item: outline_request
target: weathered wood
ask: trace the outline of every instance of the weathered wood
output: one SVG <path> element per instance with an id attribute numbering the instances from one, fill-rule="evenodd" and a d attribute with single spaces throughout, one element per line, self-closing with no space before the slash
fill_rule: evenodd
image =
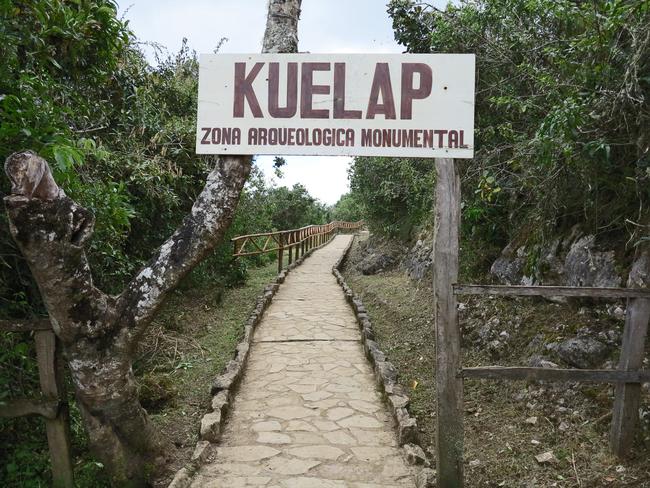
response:
<path id="1" fill-rule="evenodd" d="M 610 450 L 619 457 L 627 457 L 630 453 L 633 443 L 636 427 L 638 423 L 638 413 L 640 405 L 641 386 L 640 382 L 620 384 L 616 386 L 610 435 Z M 634 372 L 643 366 L 644 348 L 650 315 L 650 300 L 637 298 L 629 300 L 627 308 L 625 327 L 623 336 L 619 368 L 623 372 Z M 650 379 L 646 378 L 642 381 L 650 381 Z"/>
<path id="2" fill-rule="evenodd" d="M 25 332 L 34 331 L 51 330 L 52 328 L 49 318 L 39 318 L 32 320 L 0 320 L 0 331 L 7 332 Z"/>
<path id="3" fill-rule="evenodd" d="M 488 295 L 511 296 L 533 296 L 546 297 L 553 296 L 576 297 L 599 298 L 650 298 L 650 290 L 646 289 L 624 288 L 569 287 L 567 286 L 517 286 L 495 285 L 454 285 L 454 294 L 459 295 Z"/>
<path id="4" fill-rule="evenodd" d="M 511 367 L 489 366 L 483 367 L 463 368 L 460 373 L 461 377 L 475 379 L 512 380 L 540 381 L 577 382 L 622 383 L 637 383 L 650 382 L 650 371 L 591 370 L 571 369 L 541 368 L 537 367 Z"/>
<path id="5" fill-rule="evenodd" d="M 638 416 L 641 394 L 641 385 L 637 383 L 626 383 L 616 385 L 610 436 L 610 450 L 619 457 L 627 457 L 631 452 L 636 428 L 639 420 Z M 636 298 L 628 300 L 627 310 L 618 369 L 622 371 L 632 371 L 639 370 L 643 365 L 644 351 L 650 317 L 650 299 Z M 636 255 L 629 274 L 627 284 L 628 288 L 642 288 L 647 289 L 650 285 L 650 244 L 642 242 L 637 249 Z"/>
<path id="6" fill-rule="evenodd" d="M 284 248 L 282 244 L 280 244 L 280 246 L 278 250 L 278 272 L 279 274 L 282 270 L 283 266 L 283 260 Z"/>
<path id="7" fill-rule="evenodd" d="M 56 418 L 59 408 L 59 402 L 51 399 L 33 399 L 22 398 L 18 399 L 7 400 L 4 404 L 0 403 L 0 417 L 10 418 L 28 415 L 38 415 L 50 419 Z"/>
<path id="8" fill-rule="evenodd" d="M 291 247 L 312 247 L 319 237 L 326 236 L 329 241 L 332 233 L 341 229 L 350 229 L 357 230 L 363 226 L 363 221 L 355 222 L 334 221 L 324 225 L 312 225 L 296 229 L 236 236 L 230 240 L 234 243 L 233 257 L 240 257 L 257 255 L 277 251 L 282 245 L 286 248 Z M 298 257 L 298 249 L 295 256 Z"/>
<path id="9" fill-rule="evenodd" d="M 463 423 L 463 384 L 458 375 L 461 367 L 461 339 L 457 313 L 456 300 L 452 286 L 457 282 L 458 274 L 460 211 L 460 181 L 453 160 L 437 158 L 435 162 L 436 170 L 434 246 L 434 305 L 436 340 L 436 388 L 437 412 L 436 421 L 438 486 L 449 488 L 463 487 L 463 446 L 464 442 Z"/>
<path id="10" fill-rule="evenodd" d="M 46 419 L 46 429 L 51 460 L 54 487 L 72 488 L 74 486 L 69 431 L 69 422 L 67 405 L 62 401 L 57 415 L 51 419 Z M 45 398 L 59 403 L 59 399 L 65 398 L 65 392 L 63 386 L 63 366 L 57 346 L 56 336 L 50 331 L 37 331 L 35 335 L 37 357 L 41 390 Z"/>

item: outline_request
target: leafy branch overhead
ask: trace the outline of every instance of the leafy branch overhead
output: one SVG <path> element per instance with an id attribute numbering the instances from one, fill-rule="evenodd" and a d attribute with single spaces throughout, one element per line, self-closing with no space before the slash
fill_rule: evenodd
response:
<path id="1" fill-rule="evenodd" d="M 650 6 L 646 0 L 626 0 L 585 2 L 538 0 L 523 2 L 511 0 L 452 2 L 442 9 L 429 3 L 409 0 L 392 0 L 388 7 L 397 40 L 410 52 L 476 53 L 477 64 L 476 128 L 477 148 L 475 160 L 462 166 L 465 201 L 463 207 L 465 228 L 501 245 L 523 233 L 524 239 L 538 242 L 554 238 L 558 231 L 581 223 L 585 232 L 612 237 L 629 250 L 649 233 L 645 226 L 650 198 Z M 359 157 L 352 168 L 352 186 L 369 209 L 378 208 L 373 204 L 386 198 L 396 210 L 370 218 L 376 229 L 403 227 L 401 215 L 408 215 L 417 224 L 427 222 L 429 212 L 415 210 L 424 196 L 416 187 L 408 189 L 409 197 L 396 192 L 395 187 L 408 182 L 400 170 L 385 174 L 382 164 L 372 166 Z M 522 222 L 529 222 L 529 229 L 522 229 Z"/>

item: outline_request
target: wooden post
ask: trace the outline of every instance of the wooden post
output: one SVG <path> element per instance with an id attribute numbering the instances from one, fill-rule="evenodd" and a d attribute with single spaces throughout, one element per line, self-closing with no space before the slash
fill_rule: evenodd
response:
<path id="1" fill-rule="evenodd" d="M 613 454 L 619 457 L 626 457 L 630 454 L 638 421 L 641 392 L 641 383 L 618 383 L 615 388 L 615 395 L 610 436 L 610 448 Z M 630 298 L 628 302 L 621 352 L 618 369 L 624 371 L 633 371 L 641 369 L 643 365 L 644 349 L 650 317 L 650 299 L 642 298 Z M 650 245 L 637 254 L 630 273 L 627 284 L 629 288 L 638 287 L 648 287 L 650 280 Z"/>
<path id="2" fill-rule="evenodd" d="M 288 245 L 288 265 L 291 265 L 293 261 L 293 246 L 290 242 Z M 290 233 L 289 235 L 291 235 Z"/>
<path id="3" fill-rule="evenodd" d="M 456 303 L 453 287 L 458 278 L 460 210 L 460 182 L 453 159 L 435 158 L 436 174 L 434 241 L 433 247 L 434 279 L 434 312 L 436 339 L 436 362 L 437 430 L 437 468 L 438 486 L 446 488 L 456 488 L 463 487 L 463 446 L 464 442 L 463 421 L 463 383 L 459 375 L 461 368 L 461 342 Z"/>
<path id="4" fill-rule="evenodd" d="M 283 264 L 284 242 L 284 236 L 283 234 L 279 234 L 279 239 L 278 260 L 278 273 L 282 272 Z"/>
<path id="5" fill-rule="evenodd" d="M 35 337 L 40 384 L 43 395 L 48 399 L 60 401 L 58 415 L 52 419 L 45 418 L 48 442 L 52 466 L 53 486 L 57 488 L 70 488 L 74 487 L 69 432 L 69 425 L 68 412 L 63 385 L 63 366 L 57 346 L 56 337 L 52 331 L 35 331 Z"/>

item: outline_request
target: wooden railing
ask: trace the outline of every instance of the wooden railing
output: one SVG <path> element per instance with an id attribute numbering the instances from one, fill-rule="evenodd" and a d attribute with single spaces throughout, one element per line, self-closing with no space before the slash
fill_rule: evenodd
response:
<path id="1" fill-rule="evenodd" d="M 239 236 L 232 239 L 234 247 L 233 256 L 237 257 L 258 255 L 277 251 L 278 257 L 278 273 L 282 270 L 285 249 L 288 253 L 288 264 L 315 247 L 325 244 L 335 235 L 341 231 L 356 231 L 364 225 L 362 221 L 356 222 L 334 221 L 328 224 L 318 225 L 312 225 L 296 229 Z"/>
<path id="2" fill-rule="evenodd" d="M 625 457 L 629 452 L 633 443 L 637 421 L 641 395 L 641 383 L 650 382 L 650 370 L 643 370 L 644 347 L 648 325 L 648 310 L 650 310 L 650 290 L 643 288 L 608 288 L 560 286 L 512 286 L 456 284 L 452 285 L 453 295 L 487 295 L 491 296 L 566 297 L 627 299 L 627 310 L 618 369 L 550 369 L 539 367 L 510 367 L 496 366 L 459 368 L 458 377 L 471 379 L 578 382 L 614 383 L 615 387 L 615 395 L 612 413 L 612 424 L 610 432 L 610 450 L 619 457 Z"/>
<path id="3" fill-rule="evenodd" d="M 45 418 L 48 443 L 50 454 L 54 487 L 69 488 L 74 487 L 69 430 L 69 412 L 64 390 L 63 363 L 61 356 L 61 349 L 48 319 L 40 319 L 32 321 L 0 321 L 0 332 L 34 332 L 40 384 L 42 396 L 38 398 L 22 398 L 0 401 L 0 417 L 17 417 L 27 415 L 39 415 Z"/>

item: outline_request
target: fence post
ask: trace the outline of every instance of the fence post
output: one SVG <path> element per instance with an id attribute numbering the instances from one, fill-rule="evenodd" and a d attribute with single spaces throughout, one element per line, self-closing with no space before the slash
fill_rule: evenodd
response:
<path id="1" fill-rule="evenodd" d="M 53 486 L 57 488 L 70 488 L 74 487 L 70 444 L 68 411 L 63 384 L 63 365 L 55 334 L 51 331 L 35 331 L 35 338 L 40 384 L 44 396 L 49 399 L 55 399 L 59 401 L 59 411 L 55 419 L 45 419 L 47 435 L 52 467 Z"/>
<path id="2" fill-rule="evenodd" d="M 278 260 L 278 272 L 279 274 L 282 270 L 283 264 L 284 242 L 284 237 L 283 233 L 279 233 L 279 239 Z"/>
<path id="3" fill-rule="evenodd" d="M 435 158 L 436 174 L 435 201 L 434 250 L 434 311 L 436 342 L 436 369 L 435 373 L 437 409 L 436 421 L 438 486 L 446 488 L 459 488 L 464 486 L 463 477 L 463 446 L 464 442 L 463 421 L 463 384 L 459 374 L 461 367 L 460 331 L 455 297 L 452 287 L 458 280 L 460 208 L 460 180 L 452 158 Z"/>
<path id="4" fill-rule="evenodd" d="M 287 234 L 288 240 L 287 244 L 288 252 L 288 265 L 291 265 L 293 261 L 293 246 L 291 240 L 292 242 L 292 233 L 290 232 L 288 233 Z"/>
<path id="5" fill-rule="evenodd" d="M 610 448 L 613 454 L 622 458 L 628 456 L 633 445 L 636 427 L 638 423 L 641 389 L 641 383 L 617 383 L 615 387 L 615 395 L 610 436 Z M 618 369 L 624 371 L 633 371 L 641 369 L 643 363 L 645 339 L 648 327 L 648 319 L 650 315 L 650 300 L 639 298 L 629 299 L 626 314 L 626 318 Z"/>
<path id="6" fill-rule="evenodd" d="M 640 383 L 617 383 L 615 389 L 615 395 L 610 436 L 610 449 L 617 457 L 624 457 L 628 456 L 632 447 L 639 414 L 641 387 Z M 632 371 L 641 369 L 643 364 L 644 350 L 650 316 L 650 300 L 642 298 L 628 299 L 621 353 L 618 369 L 624 371 Z M 639 252 L 632 266 L 628 280 L 628 287 L 648 286 L 650 274 L 650 246 Z"/>

